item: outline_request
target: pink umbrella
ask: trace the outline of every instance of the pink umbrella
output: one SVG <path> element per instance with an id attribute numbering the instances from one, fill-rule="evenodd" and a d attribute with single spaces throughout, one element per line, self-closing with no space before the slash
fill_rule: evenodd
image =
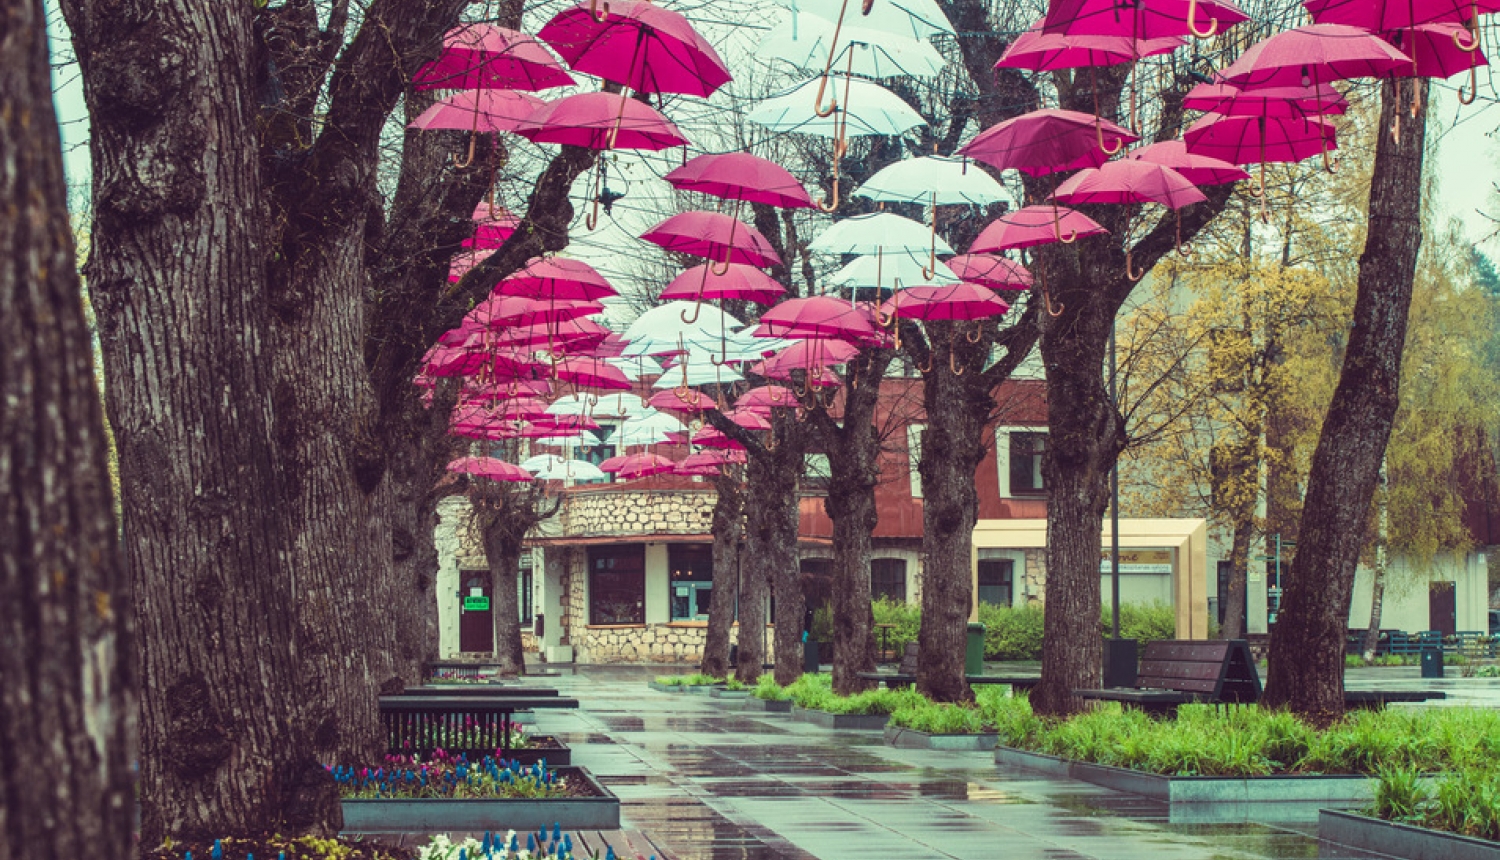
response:
<path id="1" fill-rule="evenodd" d="M 1249 173 L 1233 164 L 1222 160 L 1188 152 L 1183 140 L 1170 140 L 1153 144 L 1130 151 L 1127 157 L 1169 167 L 1193 184 L 1202 185 L 1224 184 L 1249 178 Z"/>
<path id="2" fill-rule="evenodd" d="M 1463 24 L 1447 22 L 1431 22 L 1406 29 L 1383 32 L 1382 37 L 1413 58 L 1413 66 L 1408 72 L 1414 76 L 1438 78 L 1447 78 L 1464 71 L 1474 74 L 1479 65 L 1489 65 L 1478 44 L 1471 39 L 1469 30 Z"/>
<path id="3" fill-rule="evenodd" d="M 1107 230 L 1091 219 L 1075 210 L 1064 207 L 1029 206 L 1004 215 L 989 224 L 972 242 L 969 250 L 970 254 L 995 252 L 1015 248 L 1023 248 L 1055 242 L 1071 242 L 1080 237 L 1107 234 Z"/>
<path id="4" fill-rule="evenodd" d="M 998 297 L 993 290 L 970 283 L 960 283 L 955 285 L 937 286 L 916 286 L 898 290 L 882 307 L 884 314 L 893 317 L 899 316 L 924 320 L 971 320 L 1006 314 L 1010 306 Z"/>
<path id="5" fill-rule="evenodd" d="M 997 124 L 982 132 L 958 151 L 962 154 L 1002 170 L 1014 168 L 1033 176 L 1099 165 L 1127 143 L 1134 142 L 1138 137 L 1122 127 L 1093 115 L 1060 109 L 1039 109 Z"/>
<path id="6" fill-rule="evenodd" d="M 580 388 L 608 391 L 628 391 L 634 387 L 621 369 L 600 359 L 586 356 L 577 356 L 561 359 L 554 367 L 557 379 L 572 383 Z"/>
<path id="7" fill-rule="evenodd" d="M 825 367 L 846 362 L 858 354 L 860 348 L 841 340 L 816 339 L 814 340 L 799 340 L 763 362 L 762 367 L 765 372 L 776 373 L 799 369 L 808 369 Z"/>
<path id="8" fill-rule="evenodd" d="M 1232 85 L 1221 84 L 1199 84 L 1189 91 L 1182 104 L 1190 109 L 1227 115 L 1268 116 L 1304 116 L 1322 114 L 1343 114 L 1347 109 L 1348 103 L 1344 96 L 1330 85 L 1262 88 L 1246 91 Z"/>
<path id="9" fill-rule="evenodd" d="M 1121 204 L 1152 202 L 1174 209 L 1205 200 L 1205 195 L 1179 173 L 1158 163 L 1128 159 L 1104 163 L 1100 168 L 1080 171 L 1059 186 L 1052 196 L 1056 201 L 1072 205 L 1096 203 Z"/>
<path id="10" fill-rule="evenodd" d="M 526 93 L 506 90 L 487 89 L 461 91 L 437 101 L 421 113 L 409 124 L 409 128 L 421 130 L 459 130 L 480 133 L 503 132 L 519 132 L 526 120 L 548 102 Z"/>
<path id="11" fill-rule="evenodd" d="M 424 357 L 423 372 L 430 377 L 483 376 L 493 379 L 502 379 L 528 375 L 544 366 L 530 358 L 530 353 L 496 349 L 471 349 L 460 347 L 434 346 Z"/>
<path id="12" fill-rule="evenodd" d="M 575 70 L 590 73 L 645 93 L 679 93 L 706 97 L 732 78 L 713 47 L 695 30 L 682 14 L 642 0 L 614 0 L 607 5 L 605 16 L 595 16 L 595 4 L 574 6 L 554 16 L 539 33 Z"/>
<path id="13" fill-rule="evenodd" d="M 1147 0 L 1143 2 L 1122 3 L 1117 0 L 1052 0 L 1043 23 L 1045 31 L 1075 35 L 1094 34 L 1129 35 L 1142 39 L 1192 35 L 1207 38 L 1221 33 L 1238 22 L 1248 20 L 1248 16 L 1228 0 Z"/>
<path id="14" fill-rule="evenodd" d="M 463 241 L 463 247 L 493 249 L 501 247 L 520 225 L 520 218 L 502 208 L 493 206 L 489 201 L 481 201 L 474 211 L 473 219 L 476 224 L 476 235 Z"/>
<path id="15" fill-rule="evenodd" d="M 495 345 L 515 347 L 546 345 L 549 350 L 566 351 L 577 354 L 589 352 L 605 339 L 609 331 L 593 321 L 586 319 L 572 319 L 553 324 L 526 326 L 500 331 L 495 334 Z"/>
<path id="16" fill-rule="evenodd" d="M 717 263 L 715 271 L 726 271 L 725 263 L 740 263 L 758 267 L 770 267 L 782 262 L 764 236 L 753 227 L 722 213 L 702 211 L 689 211 L 668 217 L 640 237 L 668 250 L 711 259 Z"/>
<path id="17" fill-rule="evenodd" d="M 764 305 L 771 305 L 785 294 L 786 288 L 756 267 L 732 262 L 723 275 L 712 272 L 713 264 L 704 264 L 687 269 L 672 280 L 659 296 L 662 300 L 740 299 Z"/>
<path id="18" fill-rule="evenodd" d="M 597 302 L 583 301 L 542 301 L 496 293 L 470 310 L 466 317 L 492 330 L 502 329 L 517 326 L 532 326 L 552 324 L 592 315 L 603 311 L 603 305 Z"/>
<path id="19" fill-rule="evenodd" d="M 576 83 L 554 57 L 535 37 L 490 24 L 472 23 L 451 30 L 444 36 L 444 49 L 437 60 L 420 68 L 414 77 L 415 90 L 448 89 L 470 90 L 479 89 L 537 90 Z"/>
<path id="20" fill-rule="evenodd" d="M 674 471 L 676 467 L 675 462 L 660 455 L 649 453 L 638 453 L 609 458 L 599 465 L 601 471 L 614 474 L 622 480 L 632 480 Z"/>
<path id="21" fill-rule="evenodd" d="M 581 261 L 559 257 L 539 257 L 531 259 L 520 271 L 500 282 L 495 293 L 552 301 L 592 300 L 616 295 L 616 291 L 596 269 Z"/>
<path id="22" fill-rule="evenodd" d="M 664 179 L 675 187 L 731 200 L 763 203 L 781 208 L 812 208 L 814 204 L 800 181 L 778 164 L 747 153 L 701 154 L 666 174 Z"/>
<path id="23" fill-rule="evenodd" d="M 1135 61 L 1143 57 L 1169 53 L 1186 43 L 1181 36 L 1170 36 L 1158 39 L 1140 40 L 1126 34 L 1113 35 L 1048 33 L 1042 30 L 1043 22 L 1037 22 L 1008 47 L 994 67 L 1045 71 L 1089 67 L 1100 67 Z"/>
<path id="24" fill-rule="evenodd" d="M 687 141 L 672 122 L 652 108 L 625 95 L 605 92 L 586 92 L 558 99 L 538 109 L 516 129 L 517 133 L 537 143 L 552 143 L 572 145 L 593 149 L 636 149 L 652 151 L 687 145 Z"/>
<path id="25" fill-rule="evenodd" d="M 449 282 L 457 284 L 467 272 L 484 259 L 491 255 L 495 249 L 491 248 L 483 248 L 481 249 L 471 249 L 455 255 L 450 262 L 450 269 L 448 277 Z"/>
<path id="26" fill-rule="evenodd" d="M 446 469 L 451 472 L 506 482 L 526 482 L 532 480 L 533 475 L 516 465 L 491 457 L 461 457 L 450 462 Z"/>
<path id="27" fill-rule="evenodd" d="M 748 430 L 769 430 L 772 425 L 766 414 L 761 411 L 746 407 L 736 407 L 723 415 L 733 423 Z"/>
<path id="28" fill-rule="evenodd" d="M 1223 81 L 1246 90 L 1268 87 L 1312 86 L 1343 79 L 1405 74 L 1412 64 L 1412 59 L 1375 35 L 1357 28 L 1338 24 L 1313 24 L 1281 32 L 1253 45 L 1220 74 Z"/>
<path id="29" fill-rule="evenodd" d="M 668 389 L 654 394 L 648 399 L 647 405 L 660 411 L 690 413 L 705 411 L 717 408 L 715 401 L 703 393 L 694 389 L 689 389 L 689 394 L 684 397 L 679 397 L 676 391 Z"/>
<path id="30" fill-rule="evenodd" d="M 505 382 L 493 383 L 483 383 L 470 380 L 466 382 L 461 392 L 461 397 L 470 401 L 491 403 L 504 401 L 518 396 L 531 397 L 549 396 L 553 391 L 549 381 L 542 379 L 514 379 Z"/>
<path id="31" fill-rule="evenodd" d="M 675 470 L 676 474 L 688 476 L 706 476 L 718 474 L 723 465 L 731 463 L 746 463 L 747 457 L 743 450 L 731 449 L 710 449 L 691 454 L 679 463 Z"/>
<path id="32" fill-rule="evenodd" d="M 868 312 L 852 306 L 847 302 L 830 296 L 818 296 L 784 301 L 762 314 L 759 326 L 753 334 L 758 337 L 833 338 L 847 340 L 853 338 L 874 337 L 876 333 Z"/>
<path id="33" fill-rule="evenodd" d="M 621 335 L 615 332 L 610 332 L 606 338 L 592 351 L 595 356 L 601 358 L 616 358 L 621 356 L 628 343 Z"/>
<path id="34" fill-rule="evenodd" d="M 706 448 L 729 449 L 743 449 L 742 444 L 710 425 L 706 425 L 692 436 L 692 444 Z M 770 426 L 769 421 L 765 421 L 767 430 Z"/>
<path id="35" fill-rule="evenodd" d="M 952 257 L 947 264 L 961 280 L 999 290 L 1020 290 L 1029 289 L 1034 281 L 1031 273 L 1019 264 L 1004 257 L 985 254 L 971 253 Z"/>
<path id="36" fill-rule="evenodd" d="M 842 384 L 838 376 L 828 368 L 819 366 L 810 368 L 797 366 L 774 369 L 766 367 L 766 362 L 760 362 L 750 367 L 750 372 L 774 380 L 797 383 L 800 387 L 803 381 L 796 378 L 797 373 L 807 374 L 804 378 L 807 385 L 814 387 L 836 387 Z"/>
<path id="37" fill-rule="evenodd" d="M 763 385 L 750 389 L 735 399 L 735 409 L 758 410 L 766 413 L 775 408 L 793 408 L 800 404 L 791 389 L 777 385 Z M 825 343 L 840 343 L 835 340 Z"/>
<path id="38" fill-rule="evenodd" d="M 1367 31 L 1389 31 L 1407 29 L 1430 22 L 1444 22 L 1459 23 L 1470 21 L 1475 13 L 1483 14 L 1500 11 L 1500 0 L 1307 0 L 1303 4 L 1315 22 L 1320 23 L 1349 25 Z"/>
<path id="39" fill-rule="evenodd" d="M 1336 129 L 1331 123 L 1320 118 L 1225 116 L 1209 113 L 1197 120 L 1184 134 L 1185 147 L 1189 153 L 1203 155 L 1237 164 L 1276 162 L 1295 162 L 1336 149 Z"/>

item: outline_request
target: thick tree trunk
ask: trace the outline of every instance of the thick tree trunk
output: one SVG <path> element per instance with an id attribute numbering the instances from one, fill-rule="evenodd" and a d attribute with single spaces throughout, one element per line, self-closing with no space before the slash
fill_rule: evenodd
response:
<path id="1" fill-rule="evenodd" d="M 490 576 L 495 653 L 500 675 L 513 678 L 524 673 L 524 656 L 519 619 L 519 608 L 517 575 L 524 536 L 529 527 L 524 521 L 525 517 L 512 517 L 503 512 L 498 515 L 485 517 L 481 529 L 486 560 Z"/>
<path id="2" fill-rule="evenodd" d="M 1224 597 L 1225 619 L 1221 627 L 1221 639 L 1243 639 L 1246 631 L 1244 623 L 1247 605 L 1248 560 L 1252 534 L 1252 524 L 1237 520 L 1233 527 L 1230 558 L 1231 568 L 1228 592 Z"/>
<path id="3" fill-rule="evenodd" d="M 274 342 L 264 251 L 268 247 L 261 161 L 252 145 L 258 134 L 255 99 L 239 97 L 257 90 L 251 5 L 211 3 L 153 7 L 149 15 L 119 4 L 69 0 L 64 4 L 82 66 L 91 120 L 95 222 L 88 276 L 101 323 L 111 418 L 118 440 L 126 557 L 136 586 L 143 687 L 141 749 L 142 843 L 155 845 L 166 836 L 215 836 L 276 828 L 292 832 L 337 830 L 342 819 L 332 779 L 312 754 L 312 733 L 304 721 L 293 614 L 269 608 L 297 606 L 301 597 L 282 528 L 287 493 L 272 414 L 278 392 L 267 355 Z"/>
<path id="4" fill-rule="evenodd" d="M 1230 559 L 1231 573 L 1227 592 L 1223 597 L 1225 610 L 1221 636 L 1227 639 L 1243 639 L 1246 607 L 1249 554 L 1255 531 L 1254 512 L 1259 495 L 1260 447 L 1261 421 L 1251 420 L 1228 431 L 1211 453 L 1214 504 L 1228 517 L 1232 531 Z"/>
<path id="5" fill-rule="evenodd" d="M 53 100 L 42 0 L 0 1 L 0 199 L 0 368 L 0 686 L 0 858 L 124 857 L 132 852 L 132 729 L 136 680 L 131 637 L 132 603 L 112 510 L 104 425 L 78 276 Z"/>
<path id="6" fill-rule="evenodd" d="M 801 675 L 801 634 L 805 608 L 799 582 L 798 526 L 799 522 L 798 484 L 804 468 L 804 427 L 781 409 L 772 417 L 772 447 L 750 449 L 745 496 L 747 537 L 744 562 L 744 586 L 741 597 L 738 679 L 748 682 L 759 676 L 764 657 L 765 608 L 770 589 L 775 588 L 775 672 L 777 684 L 788 685 Z"/>
<path id="7" fill-rule="evenodd" d="M 712 518 L 713 548 L 713 581 L 703 655 L 700 665 L 700 672 L 718 678 L 727 677 L 730 671 L 730 633 L 734 623 L 741 568 L 740 552 L 744 544 L 743 522 L 744 512 L 743 487 L 743 469 L 736 465 L 727 465 L 714 480 L 717 498 Z"/>
<path id="8" fill-rule="evenodd" d="M 1366 521 L 1398 404 L 1400 368 L 1421 234 L 1421 202 L 1427 82 L 1421 78 L 1383 82 L 1381 120 L 1371 183 L 1366 244 L 1360 259 L 1357 294 L 1352 326 L 1340 376 L 1313 458 L 1296 553 L 1284 589 L 1282 607 L 1272 634 L 1267 683 L 1263 703 L 1270 707 L 1284 706 L 1313 721 L 1327 722 L 1343 714 L 1344 643 L 1355 571 L 1366 530 Z M 1416 116 L 1401 116 L 1411 105 L 1404 92 L 1421 97 Z M 1386 133 L 1401 115 L 1399 140 Z"/>

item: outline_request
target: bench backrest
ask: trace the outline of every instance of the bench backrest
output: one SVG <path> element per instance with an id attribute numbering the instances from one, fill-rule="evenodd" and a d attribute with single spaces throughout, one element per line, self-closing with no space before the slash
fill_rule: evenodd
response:
<path id="1" fill-rule="evenodd" d="M 1199 695 L 1210 701 L 1247 703 L 1257 701 L 1262 688 L 1246 640 L 1160 640 L 1147 643 L 1138 674 L 1137 685 L 1142 688 L 1168 690 Z"/>

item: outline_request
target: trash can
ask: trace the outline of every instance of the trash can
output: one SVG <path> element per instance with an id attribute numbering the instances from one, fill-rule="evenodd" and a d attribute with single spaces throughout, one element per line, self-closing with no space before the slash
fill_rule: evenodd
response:
<path id="1" fill-rule="evenodd" d="M 984 659 L 984 646 L 985 626 L 981 623 L 974 622 L 967 625 L 967 636 L 965 658 L 965 675 L 982 675 L 984 671 L 983 663 Z"/>
<path id="2" fill-rule="evenodd" d="M 806 673 L 817 673 L 819 670 L 820 658 L 818 641 L 810 639 L 803 643 L 804 653 L 804 664 L 803 671 Z"/>
<path id="3" fill-rule="evenodd" d="M 1443 654 L 1440 648 L 1424 648 L 1421 653 L 1421 678 L 1444 678 L 1444 671 Z"/>

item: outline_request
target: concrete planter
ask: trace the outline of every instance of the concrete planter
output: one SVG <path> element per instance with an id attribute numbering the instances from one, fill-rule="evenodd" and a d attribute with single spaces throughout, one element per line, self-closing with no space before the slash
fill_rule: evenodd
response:
<path id="1" fill-rule="evenodd" d="M 772 713 L 790 713 L 792 708 L 792 702 L 788 700 L 771 700 L 756 698 L 752 696 L 745 699 L 742 705 L 742 710 Z"/>
<path id="2" fill-rule="evenodd" d="M 715 687 L 710 689 L 708 695 L 712 698 L 728 700 L 744 700 L 750 697 L 750 690 L 731 690 L 720 687 Z"/>
<path id="3" fill-rule="evenodd" d="M 906 728 L 887 725 L 884 729 L 884 737 L 886 744 L 897 748 L 908 749 L 924 749 L 942 751 L 988 751 L 997 747 L 998 735 L 994 733 L 960 734 L 933 734 Z"/>
<path id="4" fill-rule="evenodd" d="M 791 709 L 791 714 L 793 719 L 814 724 L 824 728 L 840 730 L 864 730 L 879 731 L 884 729 L 889 720 L 889 715 L 883 714 L 867 715 L 845 714 L 836 714 L 820 710 L 806 709 L 793 705 Z"/>
<path id="5" fill-rule="evenodd" d="M 554 737 L 546 735 L 532 735 L 533 741 L 547 741 L 552 745 L 536 748 L 516 750 L 511 751 L 510 758 L 519 762 L 525 766 L 544 761 L 548 767 L 559 767 L 571 765 L 571 749 L 564 743 Z"/>
<path id="6" fill-rule="evenodd" d="M 1500 843 L 1332 810 L 1321 810 L 1318 820 L 1318 838 L 1328 842 L 1410 860 L 1500 860 Z"/>
<path id="7" fill-rule="evenodd" d="M 557 769 L 560 776 L 586 781 L 598 796 L 549 799 L 355 799 L 342 800 L 345 833 L 374 833 L 492 831 L 512 829 L 523 832 L 560 824 L 563 829 L 619 830 L 620 810 L 619 798 L 600 785 L 584 768 L 565 767 Z"/>

